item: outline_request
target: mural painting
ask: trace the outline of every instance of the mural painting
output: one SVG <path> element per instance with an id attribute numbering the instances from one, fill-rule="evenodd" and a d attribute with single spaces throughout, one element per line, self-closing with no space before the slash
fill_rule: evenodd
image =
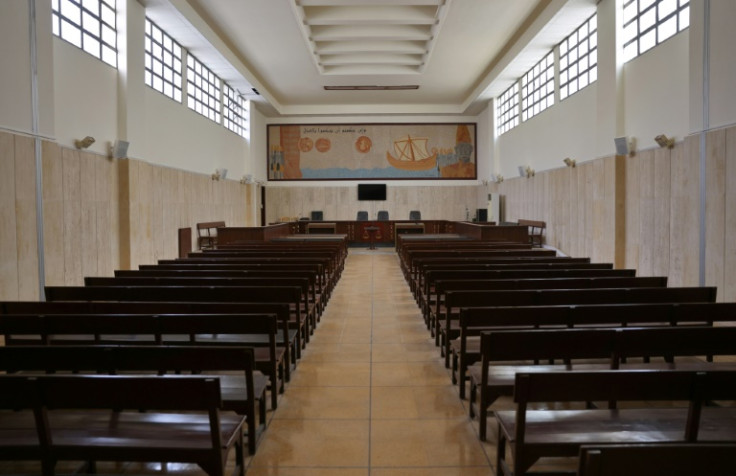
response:
<path id="1" fill-rule="evenodd" d="M 477 179 L 476 136 L 476 123 L 457 123 L 453 124 L 376 124 L 268 125 L 268 180 L 318 180 L 455 179 Z"/>

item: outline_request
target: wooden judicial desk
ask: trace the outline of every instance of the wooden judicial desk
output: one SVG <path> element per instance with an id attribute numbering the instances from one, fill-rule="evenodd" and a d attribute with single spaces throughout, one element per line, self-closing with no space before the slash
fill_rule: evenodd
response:
<path id="1" fill-rule="evenodd" d="M 372 221 L 337 220 L 328 222 L 304 221 L 281 223 L 260 227 L 227 227 L 218 229 L 218 244 L 225 244 L 249 241 L 270 241 L 299 236 L 323 236 L 327 234 L 346 239 L 348 243 L 369 245 L 372 241 L 377 244 L 389 244 L 398 241 L 397 236 L 415 237 L 419 239 L 435 236 L 457 236 L 463 239 L 489 241 L 528 242 L 528 226 L 498 226 L 484 223 L 459 222 L 444 220 L 430 220 L 412 221 L 406 220 Z"/>
<path id="2" fill-rule="evenodd" d="M 373 220 L 362 221 L 348 220 L 336 220 L 338 221 L 322 222 L 302 221 L 296 222 L 299 234 L 318 233 L 333 233 L 346 235 L 349 243 L 364 243 L 368 245 L 371 241 L 371 233 L 373 233 L 373 241 L 377 244 L 385 244 L 394 243 L 397 234 L 410 233 L 451 233 L 455 222 L 443 220 L 424 220 L 420 221 L 398 220 L 379 221 Z M 369 228 L 378 228 L 373 231 Z"/>

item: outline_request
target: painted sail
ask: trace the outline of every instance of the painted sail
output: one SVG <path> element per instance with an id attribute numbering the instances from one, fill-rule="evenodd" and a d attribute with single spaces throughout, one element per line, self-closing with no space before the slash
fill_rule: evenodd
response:
<path id="1" fill-rule="evenodd" d="M 386 153 L 388 162 L 395 168 L 406 170 L 426 170 L 436 167 L 436 159 L 437 153 L 430 154 L 427 147 L 428 138 L 407 136 L 394 141 L 395 157 L 389 152 Z"/>

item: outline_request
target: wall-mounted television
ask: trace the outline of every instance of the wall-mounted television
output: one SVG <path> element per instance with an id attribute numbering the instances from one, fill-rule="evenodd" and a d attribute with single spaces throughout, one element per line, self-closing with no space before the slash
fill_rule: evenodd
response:
<path id="1" fill-rule="evenodd" d="M 386 184 L 358 184 L 358 200 L 363 201 L 368 201 L 370 200 L 375 201 L 382 200 L 386 201 Z"/>

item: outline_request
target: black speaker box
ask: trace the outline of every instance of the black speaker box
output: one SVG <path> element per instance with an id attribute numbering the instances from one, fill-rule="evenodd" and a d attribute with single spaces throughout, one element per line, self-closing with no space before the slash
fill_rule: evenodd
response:
<path id="1" fill-rule="evenodd" d="M 479 208 L 478 210 L 477 208 L 476 218 L 478 222 L 487 222 L 488 218 L 487 209 L 483 208 Z"/>

